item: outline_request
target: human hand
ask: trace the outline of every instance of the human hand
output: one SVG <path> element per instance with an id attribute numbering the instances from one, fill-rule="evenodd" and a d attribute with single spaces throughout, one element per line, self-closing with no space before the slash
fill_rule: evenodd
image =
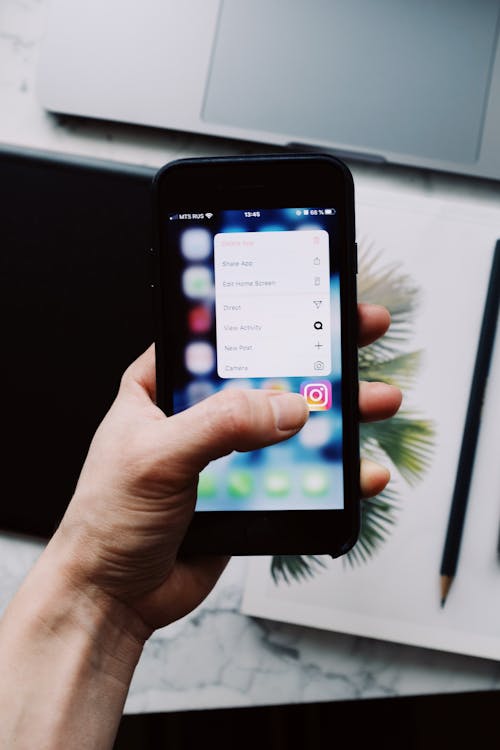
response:
<path id="1" fill-rule="evenodd" d="M 188 613 L 202 601 L 216 582 L 227 561 L 219 556 L 178 560 L 177 553 L 194 510 L 198 475 L 208 462 L 233 450 L 244 451 L 260 448 L 287 439 L 298 431 L 306 421 L 308 412 L 304 399 L 298 394 L 253 390 L 248 391 L 232 390 L 217 394 L 181 413 L 168 417 L 155 405 L 155 371 L 154 350 L 152 346 L 126 370 L 115 401 L 95 434 L 73 498 L 52 543 L 61 549 L 65 573 L 74 586 L 125 605 L 131 618 L 143 623 L 145 638 L 154 630 Z M 365 421 L 388 418 L 396 412 L 401 402 L 399 389 L 380 383 L 361 383 L 359 395 L 360 418 Z M 359 344 L 363 347 L 386 332 L 390 319 L 386 308 L 359 304 Z M 363 496 L 376 495 L 386 485 L 390 474 L 382 467 L 366 460 L 361 462 L 361 491 Z"/>

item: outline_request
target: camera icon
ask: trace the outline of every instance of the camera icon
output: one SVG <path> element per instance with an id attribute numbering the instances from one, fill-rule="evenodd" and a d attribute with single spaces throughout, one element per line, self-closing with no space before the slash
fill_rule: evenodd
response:
<path id="1" fill-rule="evenodd" d="M 330 409 L 332 405 L 332 387 L 330 381 L 326 380 L 316 380 L 318 381 L 306 382 L 301 383 L 300 388 L 300 392 L 304 397 L 311 411 L 321 411 Z"/>

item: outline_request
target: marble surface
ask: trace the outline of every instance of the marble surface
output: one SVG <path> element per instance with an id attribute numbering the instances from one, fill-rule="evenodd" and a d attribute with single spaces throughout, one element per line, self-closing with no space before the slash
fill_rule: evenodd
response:
<path id="1" fill-rule="evenodd" d="M 129 713 L 258 705 L 468 691 L 500 688 L 500 664 L 493 662 L 249 618 L 239 612 L 247 560 L 235 558 L 206 602 L 188 617 L 158 632 L 147 644 L 133 680 L 125 710 Z M 0 143 L 156 166 L 179 157 L 267 151 L 265 146 L 75 118 L 58 117 L 43 111 L 36 97 L 36 68 L 49 8 L 49 0 L 2 0 L 0 4 Z M 352 164 L 356 184 L 410 186 L 418 192 L 452 196 L 484 205 L 500 201 L 500 184 L 395 167 Z M 37 541 L 9 534 L 0 534 L 0 610 L 3 610 L 44 546 Z"/>

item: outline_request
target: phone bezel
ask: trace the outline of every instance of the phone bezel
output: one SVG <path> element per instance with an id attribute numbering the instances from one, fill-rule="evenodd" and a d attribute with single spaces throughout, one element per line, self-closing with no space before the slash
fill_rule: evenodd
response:
<path id="1" fill-rule="evenodd" d="M 158 171 L 153 182 L 154 245 L 155 271 L 154 277 L 156 334 L 157 402 L 167 415 L 172 414 L 172 385 L 168 364 L 169 358 L 180 350 L 173 291 L 179 282 L 179 259 L 166 247 L 166 215 L 191 208 L 235 209 L 253 207 L 288 207 L 302 205 L 335 205 L 339 216 L 336 249 L 340 280 L 344 494 L 344 508 L 335 510 L 231 511 L 203 511 L 194 515 L 181 549 L 184 554 L 329 554 L 335 557 L 348 551 L 358 539 L 360 518 L 356 275 L 357 270 L 354 217 L 354 189 L 351 173 L 343 162 L 329 155 L 319 154 L 273 155 L 185 159 L 172 162 Z"/>

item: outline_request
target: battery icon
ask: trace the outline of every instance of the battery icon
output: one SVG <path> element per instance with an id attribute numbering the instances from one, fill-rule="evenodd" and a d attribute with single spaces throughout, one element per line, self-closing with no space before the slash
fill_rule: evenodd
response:
<path id="1" fill-rule="evenodd" d="M 326 216 L 327 215 L 331 215 L 335 214 L 335 209 L 327 208 L 326 208 L 324 212 Z"/>

